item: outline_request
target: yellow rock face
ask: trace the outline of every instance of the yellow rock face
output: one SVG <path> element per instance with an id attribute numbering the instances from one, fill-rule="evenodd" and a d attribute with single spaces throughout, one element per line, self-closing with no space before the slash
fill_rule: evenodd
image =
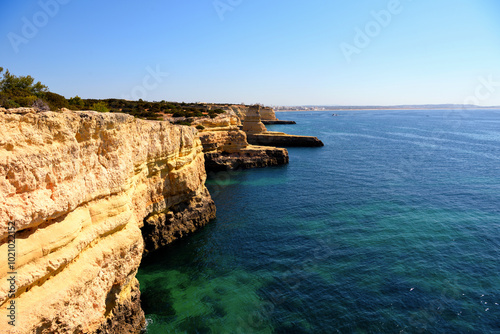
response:
<path id="1" fill-rule="evenodd" d="M 266 121 L 273 121 L 277 120 L 275 113 L 275 112 L 272 108 L 268 107 L 262 107 L 260 111 L 261 116 L 261 120 Z"/>
<path id="2" fill-rule="evenodd" d="M 48 112 L 38 113 L 20 110 L 19 112 L 0 112 L 0 254 L 6 257 L 8 252 L 8 222 L 14 222 L 17 230 L 16 243 L 15 281 L 17 290 L 15 297 L 9 296 L 8 272 L 12 271 L 4 261 L 0 261 L 0 313 L 2 333 L 90 333 L 100 330 L 107 333 L 135 333 L 144 322 L 144 316 L 140 308 L 138 286 L 135 276 L 144 250 L 144 241 L 140 231 L 144 221 L 171 212 L 172 208 L 182 203 L 204 202 L 207 212 L 198 210 L 189 223 L 198 219 L 204 223 L 216 213 L 204 184 L 206 176 L 201 143 L 194 128 L 172 125 L 167 122 L 146 121 L 122 114 L 105 114 L 94 112 Z M 16 327 L 6 325 L 6 308 L 14 300 L 16 308 Z"/>
<path id="3" fill-rule="evenodd" d="M 232 153 L 237 152 L 249 146 L 247 142 L 245 133 L 239 129 L 240 119 L 232 112 L 227 112 L 214 118 L 201 118 L 193 121 L 192 126 L 202 125 L 204 129 L 199 131 L 199 136 L 203 145 L 203 150 L 205 153 L 210 152 L 225 152 Z"/>
<path id="4" fill-rule="evenodd" d="M 240 120 L 233 111 L 229 111 L 214 118 L 204 118 L 196 120 L 191 124 L 194 126 L 202 125 L 203 127 L 199 134 L 205 155 L 205 165 L 207 171 L 216 171 L 253 168 L 287 164 L 289 160 L 287 149 L 280 148 L 249 145 L 247 141 L 247 134 L 239 128 Z M 258 122 L 258 127 L 260 132 L 261 126 L 266 130 L 259 117 Z M 257 119 L 258 117 L 258 108 L 257 110 Z"/>
<path id="5" fill-rule="evenodd" d="M 267 130 L 263 123 L 261 121 L 260 108 L 261 110 L 260 106 L 253 106 L 249 108 L 249 109 L 246 113 L 245 117 L 243 121 L 243 131 L 247 133 L 259 133 L 266 132 Z"/>
<path id="6" fill-rule="evenodd" d="M 222 109 L 234 113 L 239 119 L 244 120 L 251 107 L 246 105 L 230 105 L 232 104 L 222 105 L 219 104 L 215 105 L 207 104 L 208 109 Z M 266 121 L 273 121 L 277 120 L 275 112 L 272 108 L 268 107 L 261 107 L 260 112 L 261 120 Z"/>

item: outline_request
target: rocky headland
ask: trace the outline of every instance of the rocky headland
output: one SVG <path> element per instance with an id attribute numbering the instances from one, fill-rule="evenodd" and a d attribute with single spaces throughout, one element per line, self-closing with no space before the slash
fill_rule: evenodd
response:
<path id="1" fill-rule="evenodd" d="M 294 121 L 280 120 L 276 117 L 274 109 L 270 107 L 258 106 L 260 107 L 259 111 L 262 123 L 265 125 L 288 124 L 296 124 L 296 122 Z M 253 106 L 241 105 L 207 105 L 207 109 L 213 109 L 220 108 L 226 111 L 234 112 L 241 120 L 244 120 L 247 114 L 252 107 Z"/>
<path id="2" fill-rule="evenodd" d="M 254 145 L 270 146 L 285 147 L 320 147 L 324 146 L 323 142 L 316 137 L 310 136 L 305 136 L 291 135 L 281 132 L 272 132 L 270 131 L 268 132 L 252 134 L 247 134 L 248 142 Z"/>
<path id="3" fill-rule="evenodd" d="M 283 148 L 250 145 L 247 140 L 247 136 L 245 132 L 240 129 L 241 121 L 233 111 L 228 111 L 214 118 L 201 118 L 194 121 L 192 125 L 198 128 L 199 134 L 205 155 L 205 165 L 207 171 L 216 171 L 240 169 L 263 167 L 286 164 L 290 161 L 287 150 Z"/>
<path id="4" fill-rule="evenodd" d="M 279 120 L 262 120 L 262 123 L 265 125 L 289 125 L 296 124 L 296 122 L 295 121 Z"/>
<path id="5" fill-rule="evenodd" d="M 203 149 L 195 128 L 184 126 L 178 126 L 165 122 L 139 120 L 126 114 L 89 112 L 35 112 L 29 109 L 8 111 L 4 109 L 0 112 L 0 245 L 1 253 L 7 255 L 9 221 L 16 225 L 15 295 L 11 294 L 7 273 L 12 271 L 5 261 L 0 262 L 0 303 L 2 319 L 7 319 L 7 306 L 14 302 L 17 316 L 15 327 L 2 326 L 3 333 L 138 333 L 146 321 L 140 305 L 140 294 L 136 274 L 145 250 L 149 251 L 190 233 L 215 217 L 215 206 L 204 184 L 206 176 Z"/>
<path id="6" fill-rule="evenodd" d="M 251 107 L 246 111 L 243 123 L 242 129 L 247 135 L 248 142 L 253 145 L 285 147 L 320 147 L 325 145 L 316 137 L 308 136 L 291 135 L 281 132 L 268 131 L 262 121 L 261 114 L 261 107 L 257 105 Z"/>
<path id="7" fill-rule="evenodd" d="M 0 262 L 0 316 L 5 320 L 9 312 L 6 307 L 14 302 L 16 309 L 15 327 L 5 328 L 6 333 L 139 333 L 145 324 L 145 317 L 141 308 L 139 284 L 135 277 L 142 258 L 149 253 L 193 232 L 215 218 L 215 206 L 205 185 L 207 171 L 262 167 L 289 163 L 287 149 L 252 145 L 251 136 L 271 136 L 285 138 L 287 134 L 268 132 L 261 120 L 260 107 L 247 107 L 241 117 L 231 109 L 217 116 L 197 118 L 188 126 L 175 125 L 169 122 L 141 120 L 127 114 L 64 110 L 39 112 L 30 108 L 0 109 L 0 251 L 7 255 L 12 241 L 8 228 L 15 225 L 15 260 L 14 269 L 5 262 Z M 14 286 L 10 279 L 14 270 Z M 279 142 L 275 139 L 265 145 Z"/>

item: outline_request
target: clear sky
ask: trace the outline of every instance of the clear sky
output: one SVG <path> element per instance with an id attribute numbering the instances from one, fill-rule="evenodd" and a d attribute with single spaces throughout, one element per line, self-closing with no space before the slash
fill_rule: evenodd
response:
<path id="1" fill-rule="evenodd" d="M 3 1 L 0 5 L 0 65 L 17 75 L 31 75 L 49 87 L 51 91 L 70 97 L 77 95 L 86 98 L 119 98 L 197 102 L 263 103 L 267 105 L 364 105 L 377 104 L 381 105 L 477 102 L 482 105 L 500 105 L 500 0 L 310 0 L 306 1 L 274 0 L 150 0 L 144 1 L 46 0 L 24 0 L 20 1 Z"/>

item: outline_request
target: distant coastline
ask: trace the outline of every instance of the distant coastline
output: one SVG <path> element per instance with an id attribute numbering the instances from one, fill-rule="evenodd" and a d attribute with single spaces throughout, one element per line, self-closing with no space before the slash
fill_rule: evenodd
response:
<path id="1" fill-rule="evenodd" d="M 480 109 L 489 110 L 500 109 L 500 106 L 488 106 L 466 105 L 445 104 L 441 105 L 406 105 L 384 106 L 321 106 L 323 105 L 317 106 L 308 105 L 302 106 L 273 106 L 273 109 L 278 112 L 303 111 L 340 111 L 363 110 L 450 110 L 473 109 Z"/>

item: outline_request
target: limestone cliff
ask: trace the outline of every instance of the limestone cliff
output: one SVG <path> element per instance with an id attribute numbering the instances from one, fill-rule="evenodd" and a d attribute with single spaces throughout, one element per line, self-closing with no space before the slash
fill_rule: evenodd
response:
<path id="1" fill-rule="evenodd" d="M 285 133 L 268 131 L 261 120 L 261 107 L 257 105 L 249 107 L 243 122 L 242 130 L 247 134 L 247 139 L 250 144 L 255 145 L 287 147 L 320 147 L 325 145 L 317 138 L 308 136 L 289 135 Z"/>
<path id="2" fill-rule="evenodd" d="M 137 333 L 144 324 L 144 315 L 140 307 L 140 296 L 136 274 L 146 245 L 147 249 L 154 249 L 192 231 L 215 216 L 215 207 L 204 185 L 205 177 L 203 148 L 194 128 L 172 125 L 167 122 L 144 121 L 125 114 L 105 114 L 94 112 L 48 112 L 36 113 L 28 110 L 7 113 L 0 109 L 0 255 L 7 256 L 8 221 L 16 223 L 16 280 L 17 290 L 15 298 L 9 297 L 7 274 L 10 269 L 5 261 L 0 261 L 0 302 L 3 333 Z M 6 305 L 15 300 L 17 318 L 15 328 L 6 324 Z M 144 242 L 141 230 L 148 236 Z"/>
<path id="3" fill-rule="evenodd" d="M 222 110 L 231 112 L 237 115 L 238 118 L 243 121 L 246 117 L 252 106 L 232 104 L 205 104 L 204 107 L 209 110 L 222 109 Z M 279 120 L 276 116 L 273 108 L 269 107 L 260 106 L 260 114 L 261 120 L 264 125 L 291 124 L 296 124 L 296 122 L 294 121 Z"/>
<path id="4" fill-rule="evenodd" d="M 211 105 L 209 104 L 205 106 L 209 109 L 222 109 L 230 113 L 234 113 L 240 120 L 242 124 L 242 129 L 247 135 L 246 139 L 249 144 L 253 145 L 279 147 L 320 147 L 324 145 L 319 138 L 307 136 L 289 135 L 285 133 L 268 131 L 265 125 L 282 124 L 295 124 L 295 121 L 281 121 L 276 118 L 274 110 L 269 107 L 263 107 L 259 105 L 248 106 L 244 105 Z"/>
<path id="5" fill-rule="evenodd" d="M 207 104 L 207 109 L 221 109 L 227 111 L 233 112 L 236 116 L 242 120 L 245 118 L 248 112 L 252 106 L 234 104 L 220 105 L 211 104 Z M 261 119 L 264 121 L 277 121 L 278 119 L 276 118 L 275 111 L 270 107 L 261 107 L 260 111 Z"/>
<path id="6" fill-rule="evenodd" d="M 268 107 L 262 107 L 260 111 L 262 121 L 276 121 L 277 119 L 275 113 L 275 112 L 272 108 Z"/>
<path id="7" fill-rule="evenodd" d="M 234 112 L 229 111 L 214 118 L 201 118 L 194 121 L 191 125 L 201 127 L 199 135 L 205 154 L 205 163 L 207 171 L 218 171 L 223 170 L 251 168 L 279 165 L 288 163 L 289 159 L 287 150 L 282 148 L 268 147 L 249 145 L 245 133 L 239 129 L 240 121 Z"/>
<path id="8" fill-rule="evenodd" d="M 265 126 L 261 121 L 261 116 L 260 112 L 261 108 L 258 106 L 252 106 L 247 111 L 243 120 L 243 125 L 242 129 L 245 133 L 250 134 L 266 132 L 267 130 Z"/>
<path id="9" fill-rule="evenodd" d="M 275 112 L 272 108 L 268 107 L 260 107 L 259 112 L 260 112 L 260 116 L 262 121 L 276 121 L 277 119 L 275 113 Z M 249 112 L 251 112 L 252 108 L 255 108 L 255 106 L 245 106 L 235 105 L 233 107 L 235 111 L 240 119 L 245 119 Z"/>

